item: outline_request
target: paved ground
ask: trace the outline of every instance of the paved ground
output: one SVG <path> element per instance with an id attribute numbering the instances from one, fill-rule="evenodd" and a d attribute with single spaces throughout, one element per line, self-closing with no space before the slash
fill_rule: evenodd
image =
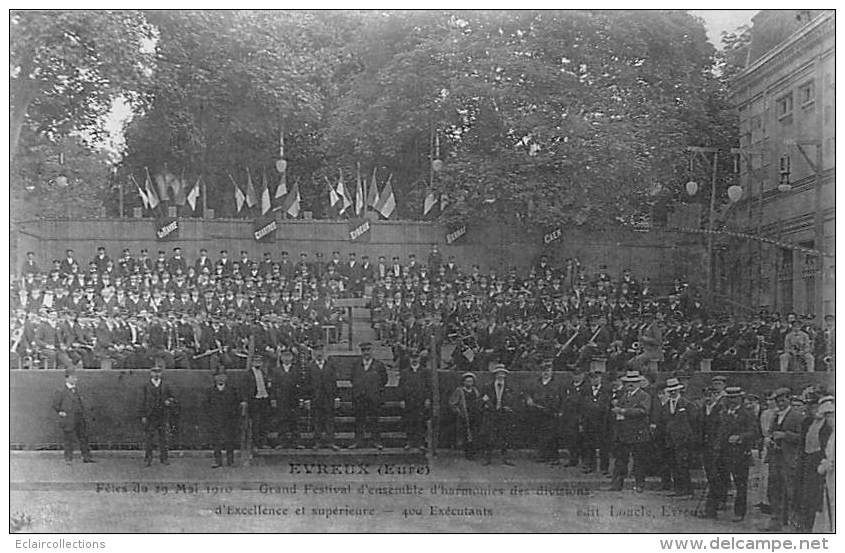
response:
<path id="1" fill-rule="evenodd" d="M 496 463 L 488 467 L 451 455 L 441 455 L 427 464 L 423 458 L 379 457 L 365 453 L 349 453 L 320 460 L 306 453 L 258 458 L 253 465 L 211 470 L 210 452 L 175 453 L 171 464 L 143 468 L 139 452 L 97 452 L 98 463 L 65 465 L 59 452 L 11 452 L 10 514 L 26 514 L 31 521 L 24 532 L 288 532 L 305 531 L 404 532 L 685 532 L 753 532 L 766 521 L 752 507 L 748 519 L 735 525 L 724 512 L 718 521 L 700 520 L 693 515 L 704 504 L 697 498 L 678 500 L 652 489 L 642 493 L 605 491 L 609 481 L 603 477 L 586 477 L 575 469 L 543 465 L 521 456 L 513 468 Z M 760 464 L 753 468 L 749 504 L 756 504 L 763 495 Z M 321 469 L 316 463 L 330 463 Z"/>

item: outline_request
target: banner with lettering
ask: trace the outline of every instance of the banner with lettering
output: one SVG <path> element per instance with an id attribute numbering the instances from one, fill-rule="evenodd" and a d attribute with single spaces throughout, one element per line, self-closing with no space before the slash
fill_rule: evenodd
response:
<path id="1" fill-rule="evenodd" d="M 454 224 L 447 227 L 447 232 L 445 238 L 446 244 L 450 245 L 454 243 L 463 239 L 467 232 L 467 228 L 466 224 Z"/>
<path id="2" fill-rule="evenodd" d="M 177 218 L 173 217 L 163 217 L 157 219 L 153 222 L 157 241 L 169 241 L 178 240 L 179 236 L 179 222 Z"/>
<path id="3" fill-rule="evenodd" d="M 348 224 L 348 233 L 350 241 L 355 242 L 370 242 L 371 236 L 372 221 L 370 219 L 360 218 L 351 219 Z"/>
<path id="4" fill-rule="evenodd" d="M 276 231 L 278 227 L 275 216 L 272 213 L 268 215 L 259 217 L 255 220 L 253 230 L 253 237 L 256 241 L 264 243 L 273 243 L 276 239 Z"/>
<path id="5" fill-rule="evenodd" d="M 543 235 L 543 246 L 550 246 L 562 238 L 562 229 L 558 226 L 555 227 L 547 228 Z"/>

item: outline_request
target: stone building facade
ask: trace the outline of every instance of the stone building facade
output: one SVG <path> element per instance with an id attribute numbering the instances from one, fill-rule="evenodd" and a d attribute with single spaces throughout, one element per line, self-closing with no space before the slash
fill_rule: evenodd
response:
<path id="1" fill-rule="evenodd" d="M 734 238 L 721 242 L 717 256 L 717 291 L 751 309 L 763 308 L 784 313 L 791 312 L 817 316 L 834 312 L 835 164 L 835 13 L 831 10 L 812 12 L 791 9 L 792 13 L 775 15 L 795 17 L 801 24 L 791 35 L 764 53 L 749 57 L 750 64 L 732 80 L 732 97 L 739 116 L 740 147 L 736 158 L 743 198 L 731 209 L 728 229 L 780 242 L 775 246 L 764 241 Z M 764 11 L 754 18 L 754 25 L 765 24 L 773 15 Z M 819 256 L 807 250 L 820 251 L 827 255 Z"/>

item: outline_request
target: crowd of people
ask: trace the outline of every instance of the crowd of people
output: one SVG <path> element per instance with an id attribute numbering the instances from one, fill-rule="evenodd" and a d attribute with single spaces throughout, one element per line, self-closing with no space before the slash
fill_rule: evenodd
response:
<path id="1" fill-rule="evenodd" d="M 731 486 L 734 490 L 731 521 L 742 522 L 748 511 L 748 479 L 755 455 L 768 465 L 766 500 L 756 505 L 764 513 L 770 515 L 769 524 L 760 530 L 813 532 L 818 512 L 823 514 L 821 529 L 832 530 L 835 513 L 834 397 L 821 387 L 809 387 L 796 393 L 785 386 L 765 393 L 762 398 L 730 383 L 724 375 L 716 375 L 700 395 L 687 395 L 684 376 L 653 381 L 633 368 L 611 378 L 603 371 L 575 372 L 570 382 L 552 370 L 552 361 L 545 361 L 540 375 L 528 384 L 510 384 L 509 371 L 503 364 L 493 364 L 493 381 L 477 387 L 478 376 L 472 372 L 463 373 L 462 382 L 447 399 L 456 425 L 456 444 L 470 460 L 479 457 L 488 465 L 500 453 L 504 465 L 514 465 L 509 456 L 516 420 L 521 419 L 520 429 L 532 428 L 528 440 L 536 449 L 536 461 L 558 465 L 565 459 L 569 467 L 581 467 L 585 474 L 600 472 L 610 478 L 609 491 L 622 491 L 631 466 L 634 492 L 643 493 L 648 476 L 660 479 L 660 489 L 675 497 L 692 497 L 695 493 L 691 472 L 703 468 L 707 484 L 695 513 L 703 518 L 718 518 L 718 511 L 726 509 Z"/>
<path id="2" fill-rule="evenodd" d="M 277 260 L 267 251 L 259 261 L 243 250 L 239 260 L 230 260 L 224 249 L 214 261 L 205 249 L 190 263 L 178 246 L 151 259 L 144 248 L 137 257 L 127 249 L 114 261 L 102 246 L 87 264 L 78 262 L 72 250 L 42 270 L 31 251 L 11 289 L 12 351 L 21 361 L 12 366 L 102 366 L 151 366 L 154 355 L 165 355 L 168 367 L 191 368 L 244 367 L 246 337 L 255 333 L 262 351 L 336 340 L 345 321 L 345 311 L 336 307 L 337 298 L 364 297 L 369 303 L 377 339 L 400 352 L 428 348 L 433 337 L 439 352 L 452 350 L 450 364 L 456 370 L 485 370 L 493 362 L 502 362 L 512 370 L 538 370 L 542 361 L 551 359 L 556 370 L 587 370 L 597 360 L 612 374 L 631 366 L 645 372 L 698 371 L 704 361 L 711 370 L 830 370 L 833 366 L 835 339 L 834 317 L 828 314 L 821 326 L 799 315 L 761 312 L 746 318 L 719 315 L 681 279 L 676 279 L 670 290 L 655 291 L 648 278 L 636 279 L 628 269 L 614 279 L 602 264 L 593 274 L 575 258 L 555 268 L 544 255 L 528 270 L 484 271 L 478 266 L 460 267 L 453 256 L 445 258 L 434 244 L 426 260 L 378 257 L 375 261 L 351 251 L 345 261 L 336 250 L 327 261 L 319 251 L 312 261 L 304 251 L 295 262 L 285 250 Z"/>
<path id="3" fill-rule="evenodd" d="M 824 477 L 834 469 L 831 452 L 833 398 L 823 390 L 775 390 L 762 399 L 716 377 L 700 397 L 686 397 L 684 380 L 708 361 L 712 370 L 831 370 L 836 332 L 832 315 L 819 327 L 795 314 L 759 313 L 747 320 L 718 315 L 679 278 L 668 291 L 655 291 L 647 278 L 638 281 L 627 269 L 614 279 L 603 265 L 593 275 L 574 258 L 555 268 L 544 255 L 528 270 L 484 271 L 478 266 L 462 267 L 433 246 L 426 260 L 360 256 L 333 252 L 327 262 L 319 252 L 313 261 L 303 252 L 295 263 L 286 252 L 253 261 L 245 251 L 233 262 L 225 250 L 213 261 L 203 249 L 191 264 L 178 247 L 151 260 L 144 249 L 137 258 L 128 249 L 113 261 L 102 247 L 88 265 L 79 265 L 72 251 L 44 271 L 31 252 L 12 288 L 12 367 L 65 369 L 67 382 L 53 404 L 63 427 L 68 462 L 75 441 L 82 443 L 83 459 L 91 461 L 83 403 L 79 400 L 75 374 L 78 368 L 151 368 L 139 405 L 148 466 L 157 441 L 162 462 L 167 462 L 169 420 L 179 403 L 162 374 L 166 369 L 208 368 L 215 376 L 205 404 L 214 430 L 215 467 L 232 463 L 238 439 L 248 432 L 251 446 L 303 447 L 302 420 L 314 431 L 310 446 L 337 448 L 333 424 L 341 402 L 335 359 L 324 354 L 324 343 L 337 340 L 345 315 L 336 305 L 338 298 L 359 298 L 369 306 L 377 341 L 392 347 L 407 448 L 426 448 L 426 422 L 431 418 L 432 382 L 426 357 L 433 357 L 463 375 L 463 381 L 444 402 L 456 426 L 455 446 L 489 464 L 497 453 L 510 465 L 511 433 L 520 417 L 528 421 L 539 461 L 561 463 L 561 449 L 569 465 L 609 475 L 612 490 L 622 490 L 631 460 L 635 491 L 642 492 L 647 475 L 659 476 L 663 487 L 679 497 L 693 493 L 690 471 L 703 466 L 708 482 L 703 516 L 715 517 L 734 486 L 734 520 L 742 520 L 747 510 L 747 483 L 752 451 L 764 456 L 769 464 L 769 506 L 773 529 L 809 530 L 814 513 L 834 505 Z M 382 447 L 379 424 L 388 367 L 373 356 L 373 345 L 365 342 L 350 372 L 355 433 L 351 447 Z M 506 375 L 514 371 L 535 371 L 531 386 L 513 387 Z M 475 384 L 480 372 L 493 374 L 492 381 L 479 389 Z M 230 369 L 246 369 L 232 382 Z"/>

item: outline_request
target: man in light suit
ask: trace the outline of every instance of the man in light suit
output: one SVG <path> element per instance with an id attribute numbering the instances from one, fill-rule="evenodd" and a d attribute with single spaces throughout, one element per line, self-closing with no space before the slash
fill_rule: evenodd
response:
<path id="1" fill-rule="evenodd" d="M 793 507 L 795 482 L 797 477 L 798 459 L 800 451 L 802 431 L 805 415 L 802 409 L 791 405 L 790 390 L 784 387 L 775 391 L 775 400 L 778 411 L 771 430 L 771 437 L 765 439 L 769 450 L 770 478 L 769 485 L 772 497 L 772 515 L 769 525 L 760 530 L 772 532 L 781 532 L 784 525 L 788 523 Z"/>

